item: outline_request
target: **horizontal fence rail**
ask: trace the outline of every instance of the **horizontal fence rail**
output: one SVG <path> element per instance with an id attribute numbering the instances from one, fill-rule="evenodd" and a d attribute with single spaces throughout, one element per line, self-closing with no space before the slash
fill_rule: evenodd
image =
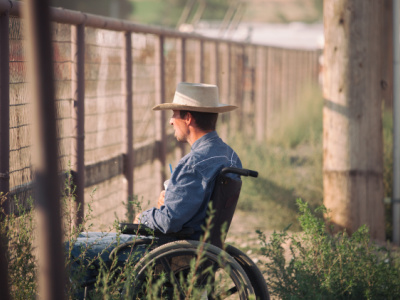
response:
<path id="1" fill-rule="evenodd" d="M 82 207 L 90 201 L 93 210 L 95 227 L 101 229 L 106 224 L 111 224 L 115 217 L 132 221 L 133 209 L 127 200 L 136 195 L 146 204 L 148 200 L 154 203 L 169 172 L 168 163 L 175 165 L 188 149 L 176 143 L 171 126 L 168 126 L 169 112 L 150 110 L 154 105 L 172 100 L 177 83 L 182 81 L 211 83 L 219 86 L 221 102 L 237 105 L 241 108 L 229 114 L 221 114 L 218 127 L 221 136 L 226 139 L 237 132 L 252 137 L 260 142 L 267 141 L 273 131 L 281 125 L 281 115 L 298 105 L 302 99 L 301 94 L 305 86 L 318 83 L 318 66 L 319 51 L 286 49 L 205 37 L 153 26 L 149 26 L 52 7 L 51 11 L 55 97 L 55 104 L 57 113 L 58 161 L 60 173 L 71 170 L 76 186 L 77 202 Z M 1 110 L 0 135 L 0 181 L 1 192 L 10 193 L 5 208 L 9 211 L 14 209 L 14 196 L 22 201 L 31 196 L 35 180 L 32 169 L 31 136 L 32 130 L 30 93 L 26 73 L 26 58 L 23 32 L 24 20 L 20 15 L 23 3 L 19 2 L 0 0 L 0 68 L 0 106 Z M 77 216 L 77 224 L 81 221 L 84 213 L 82 209 Z M 96 190 L 95 197 L 90 196 L 95 186 Z M 3 62 L 8 55 L 9 65 Z"/>

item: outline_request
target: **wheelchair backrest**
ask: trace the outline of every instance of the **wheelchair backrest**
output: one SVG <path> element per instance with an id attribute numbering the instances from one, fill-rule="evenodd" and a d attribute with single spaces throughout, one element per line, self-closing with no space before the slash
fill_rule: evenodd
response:
<path id="1" fill-rule="evenodd" d="M 230 167 L 222 169 L 217 178 L 212 195 L 210 199 L 214 212 L 213 226 L 210 231 L 210 238 L 206 241 L 220 248 L 222 248 L 224 242 L 227 234 L 234 214 L 241 190 L 242 182 L 240 179 L 237 180 L 225 175 L 229 173 L 243 176 L 258 177 L 258 172 L 246 169 L 242 169 Z M 222 228 L 224 228 L 224 233 L 222 229 Z"/>
<path id="2" fill-rule="evenodd" d="M 212 204 L 212 208 L 214 211 L 212 225 L 213 225 L 210 231 L 210 235 L 207 241 L 208 242 L 220 248 L 222 248 L 226 235 L 228 231 L 234 214 L 241 190 L 242 182 L 241 180 L 236 180 L 222 174 L 220 174 L 217 178 L 212 195 L 210 200 Z M 225 233 L 222 229 L 222 228 L 224 228 Z M 224 223 L 226 226 L 224 227 Z"/>

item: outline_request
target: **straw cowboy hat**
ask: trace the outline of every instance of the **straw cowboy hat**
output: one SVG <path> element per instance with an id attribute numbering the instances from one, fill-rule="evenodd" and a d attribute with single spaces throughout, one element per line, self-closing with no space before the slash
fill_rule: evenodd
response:
<path id="1" fill-rule="evenodd" d="M 183 110 L 200 112 L 213 113 L 222 113 L 234 110 L 237 106 L 219 103 L 219 97 L 218 88 L 216 85 L 197 83 L 187 83 L 183 82 L 178 84 L 176 90 L 173 101 L 172 103 L 165 103 L 154 106 L 152 110 Z"/>

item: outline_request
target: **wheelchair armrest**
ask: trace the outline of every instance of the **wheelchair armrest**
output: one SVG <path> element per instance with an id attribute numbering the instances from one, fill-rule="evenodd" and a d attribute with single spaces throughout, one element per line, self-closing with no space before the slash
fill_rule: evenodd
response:
<path id="1" fill-rule="evenodd" d="M 184 228 L 180 231 L 175 233 L 164 233 L 159 230 L 156 229 L 154 230 L 142 224 L 124 223 L 120 223 L 119 225 L 120 229 L 123 234 L 136 234 L 145 236 L 166 237 L 170 237 L 180 239 L 189 239 L 194 233 L 194 229 L 188 227 Z"/>

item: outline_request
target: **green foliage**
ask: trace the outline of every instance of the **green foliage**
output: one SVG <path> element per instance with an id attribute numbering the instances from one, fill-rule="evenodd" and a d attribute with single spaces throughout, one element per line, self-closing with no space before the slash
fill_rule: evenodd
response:
<path id="1" fill-rule="evenodd" d="M 8 273 L 9 279 L 10 293 L 11 299 L 31 299 L 35 298 L 37 290 L 36 280 L 37 268 L 37 260 L 35 255 L 34 234 L 36 225 L 35 218 L 32 208 L 33 204 L 32 199 L 28 199 L 27 203 L 24 205 L 15 198 L 14 201 L 15 213 L 6 215 L 0 205 L 0 230 L 1 242 L 5 244 L 7 249 Z M 1 196 L 0 203 L 6 200 L 5 196 Z"/>
<path id="2" fill-rule="evenodd" d="M 253 169 L 259 172 L 259 177 L 255 179 L 243 178 L 243 186 L 238 206 L 240 210 L 251 213 L 253 218 L 258 218 L 258 227 L 265 228 L 282 229 L 289 223 L 293 223 L 292 230 L 299 230 L 300 226 L 296 218 L 297 209 L 295 201 L 297 197 L 304 199 L 314 208 L 322 204 L 323 195 L 322 176 L 322 101 L 320 91 L 309 88 L 305 93 L 301 106 L 294 110 L 296 115 L 282 117 L 285 121 L 281 129 L 277 130 L 270 140 L 262 143 L 256 143 L 253 137 L 236 134 L 227 141 L 238 154 L 245 168 Z"/>
<path id="3" fill-rule="evenodd" d="M 303 143 L 321 143 L 322 139 L 322 116 L 323 102 L 320 88 L 311 86 L 306 86 L 300 96 L 301 101 L 292 105 L 288 110 L 283 112 L 279 117 L 281 121 L 279 122 L 280 126 L 273 133 L 270 140 L 271 143 L 287 148 L 294 148 Z"/>
<path id="4" fill-rule="evenodd" d="M 150 239 L 148 243 L 136 248 L 138 242 L 142 237 L 137 233 L 134 238 L 127 244 L 122 245 L 117 220 L 109 231 L 117 232 L 116 238 L 107 244 L 102 239 L 104 235 L 100 236 L 95 241 L 85 242 L 80 239 L 80 251 L 72 253 L 73 247 L 68 246 L 76 243 L 81 232 L 90 231 L 92 211 L 89 204 L 81 224 L 76 224 L 74 216 L 76 212 L 80 207 L 76 205 L 75 187 L 73 183 L 71 172 L 67 172 L 62 200 L 63 214 L 63 224 L 65 236 L 65 268 L 68 279 L 65 290 L 68 299 L 82 298 L 85 292 L 89 299 L 135 299 L 133 292 L 139 285 L 137 281 L 141 270 L 138 266 L 139 261 L 146 261 L 143 256 L 156 248 L 156 239 Z M 225 259 L 221 250 L 217 258 L 217 263 L 220 267 L 218 275 L 225 274 L 221 281 L 215 276 L 215 270 L 212 264 L 205 264 L 208 248 L 204 242 L 209 238 L 209 232 L 212 226 L 213 211 L 210 206 L 210 212 L 208 220 L 204 227 L 205 233 L 198 248 L 192 248 L 192 255 L 183 257 L 185 264 L 180 263 L 181 256 L 178 260 L 179 268 L 177 274 L 178 282 L 166 271 L 159 272 L 160 263 L 153 269 L 148 269 L 147 278 L 141 282 L 140 288 L 145 290 L 145 294 L 137 294 L 137 299 L 158 299 L 170 297 L 170 299 L 180 298 L 183 292 L 186 299 L 199 299 L 204 296 L 206 289 L 210 294 L 214 291 L 219 291 L 224 282 L 229 281 L 230 271 L 229 265 L 220 262 Z M 2 238 L 1 242 L 7 244 L 7 257 L 9 268 L 9 282 L 12 299 L 32 299 L 36 297 L 37 291 L 37 260 L 35 255 L 36 231 L 33 201 L 29 201 L 28 205 L 21 205 L 15 198 L 16 212 L 6 215 L 1 211 L 0 233 Z M 99 254 L 94 248 L 99 243 L 105 244 Z M 140 204 L 135 197 L 131 204 L 140 210 Z M 88 282 L 86 289 L 81 283 Z M 120 251 L 115 250 L 120 246 Z M 87 282 L 89 277 L 92 281 Z"/>
<path id="5" fill-rule="evenodd" d="M 371 242 L 367 227 L 363 226 L 350 236 L 344 232 L 331 235 L 327 229 L 322 217 L 318 217 L 312 213 L 307 203 L 297 199 L 300 213 L 299 220 L 304 233 L 289 235 L 287 229 L 280 232 L 274 232 L 268 244 L 263 233 L 259 232 L 263 255 L 269 259 L 266 264 L 267 274 L 267 280 L 271 293 L 282 299 L 400 299 L 400 271 L 399 258 L 394 256 L 392 252 L 384 247 L 380 247 Z M 317 214 L 326 213 L 326 209 L 322 206 L 315 210 Z M 289 245 L 291 259 L 287 259 L 289 253 L 285 253 L 285 245 Z"/>
<path id="6" fill-rule="evenodd" d="M 174 28 L 177 24 L 181 16 L 187 2 L 188 1 L 182 0 L 133 0 L 134 6 L 133 19 L 138 22 L 142 23 L 162 26 L 166 26 Z M 202 16 L 203 19 L 216 20 L 222 20 L 228 8 L 229 4 L 227 0 L 208 0 Z M 198 2 L 194 4 L 191 14 L 188 17 L 188 22 L 192 21 L 194 15 L 198 10 L 199 4 Z"/>
<path id="7" fill-rule="evenodd" d="M 62 7 L 68 9 L 99 15 L 110 17 L 116 17 L 120 18 L 129 19 L 130 15 L 134 8 L 130 0 L 120 0 L 116 1 L 112 0 L 87 0 L 83 1 L 77 0 L 51 0 L 49 5 L 56 7 Z M 115 8 L 115 15 L 111 15 L 111 14 Z"/>

